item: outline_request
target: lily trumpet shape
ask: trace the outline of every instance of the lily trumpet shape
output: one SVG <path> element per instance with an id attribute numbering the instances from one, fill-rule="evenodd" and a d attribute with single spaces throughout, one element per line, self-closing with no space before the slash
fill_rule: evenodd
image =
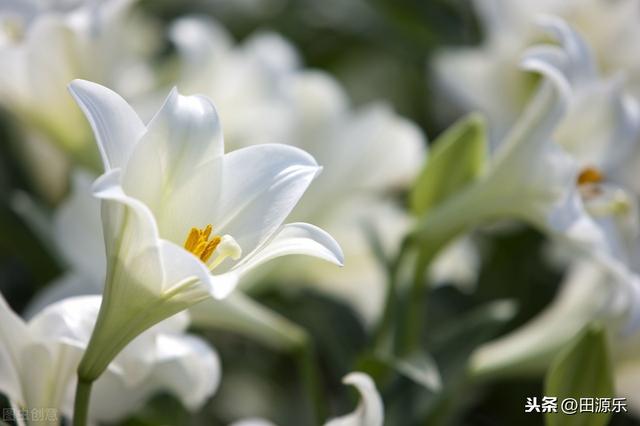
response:
<path id="1" fill-rule="evenodd" d="M 106 275 L 106 260 L 100 213 L 100 200 L 93 196 L 91 189 L 95 177 L 81 169 L 74 173 L 70 193 L 54 212 L 51 222 L 38 223 L 38 218 L 29 215 L 34 207 L 28 198 L 17 197 L 14 203 L 16 210 L 48 241 L 52 243 L 67 268 L 66 272 L 37 293 L 26 308 L 25 315 L 27 319 L 54 302 L 73 296 L 102 294 Z M 220 328 L 246 335 L 278 350 L 288 350 L 303 345 L 305 337 L 303 332 L 287 320 L 238 291 L 231 294 L 223 300 L 211 299 L 196 305 L 188 311 L 191 324 L 198 327 Z"/>
<path id="2" fill-rule="evenodd" d="M 317 227 L 304 223 L 282 224 L 320 169 L 314 159 L 302 150 L 282 145 L 265 145 L 250 147 L 225 154 L 222 134 L 216 111 L 211 101 L 201 96 L 180 96 L 174 88 L 153 120 L 145 126 L 130 106 L 116 93 L 95 83 L 77 80 L 70 84 L 70 90 L 85 113 L 94 131 L 106 173 L 94 183 L 94 195 L 102 200 L 102 218 L 107 260 L 107 269 L 104 299 L 92 338 L 78 371 L 80 380 L 89 383 L 98 377 L 117 353 L 139 334 L 160 321 L 211 297 L 222 299 L 231 293 L 242 276 L 255 267 L 274 258 L 290 254 L 304 254 L 319 257 L 338 265 L 342 264 L 342 252 L 331 236 Z"/>
<path id="3" fill-rule="evenodd" d="M 367 374 L 359 372 L 353 372 L 343 377 L 343 384 L 355 386 L 361 396 L 361 400 L 356 408 L 352 413 L 332 419 L 326 422 L 323 426 L 382 426 L 384 419 L 384 406 L 373 381 Z M 258 418 L 250 418 L 237 421 L 229 426 L 275 426 L 275 424 L 267 420 Z"/>
<path id="4" fill-rule="evenodd" d="M 561 43 L 564 59 L 558 47 L 543 45 L 531 49 L 530 53 L 545 60 L 546 64 L 568 83 L 572 94 L 566 114 L 554 133 L 575 165 L 574 190 L 568 191 L 564 210 L 551 216 L 559 226 L 555 227 L 554 235 L 564 242 L 576 243 L 582 256 L 573 264 L 557 298 L 545 311 L 518 330 L 480 347 L 471 357 L 471 370 L 479 375 L 516 374 L 526 372 L 538 373 L 547 366 L 554 355 L 586 326 L 595 320 L 604 323 L 613 339 L 613 348 L 618 358 L 629 359 L 629 341 L 635 341 L 640 326 L 639 315 L 640 279 L 638 275 L 638 234 L 636 197 L 625 189 L 617 171 L 630 154 L 629 146 L 637 139 L 639 118 L 637 104 L 621 92 L 619 81 L 602 79 L 597 74 L 594 60 L 589 47 L 567 24 L 556 18 L 545 18 L 545 28 Z M 580 134 L 577 123 L 588 123 L 586 132 Z"/>
<path id="5" fill-rule="evenodd" d="M 534 21 L 540 15 L 551 15 L 560 17 L 581 33 L 593 48 L 605 74 L 610 75 L 623 71 L 629 79 L 633 95 L 640 96 L 640 82 L 638 78 L 640 67 L 637 51 L 640 34 L 639 5 L 633 0 L 623 0 L 612 3 L 605 0 L 558 0 L 540 1 L 518 0 L 473 0 L 473 4 L 484 32 L 484 40 L 478 47 L 444 49 L 436 56 L 435 65 L 436 82 L 449 99 L 453 98 L 460 107 L 468 111 L 480 111 L 488 116 L 497 141 L 505 133 L 534 90 L 534 80 L 525 75 L 515 72 L 515 67 L 523 51 L 539 42 L 541 35 Z M 493 96 L 498 89 L 502 96 Z M 606 21 L 610 25 L 600 25 Z"/>
<path id="6" fill-rule="evenodd" d="M 407 187 L 417 175 L 427 156 L 425 137 L 415 124 L 399 115 L 386 103 L 380 102 L 358 108 L 353 107 L 345 90 L 336 79 L 326 73 L 301 67 L 297 52 L 286 40 L 269 33 L 254 34 L 241 44 L 233 45 L 230 36 L 214 21 L 194 17 L 180 18 L 173 24 L 170 34 L 182 59 L 181 86 L 193 92 L 214 95 L 225 126 L 225 141 L 234 148 L 274 141 L 296 146 L 310 153 L 323 167 L 323 172 L 291 215 L 296 220 L 314 223 L 325 229 L 340 241 L 345 253 L 345 267 L 340 271 L 317 259 L 303 258 L 274 263 L 242 284 L 248 292 L 262 283 L 278 283 L 289 288 L 302 285 L 322 292 L 350 304 L 366 323 L 372 323 L 379 315 L 384 297 L 386 273 L 371 251 L 364 225 L 373 228 L 387 251 L 393 253 L 410 223 L 408 216 L 392 199 L 390 194 Z M 255 123 L 248 128 L 246 122 Z"/>
<path id="7" fill-rule="evenodd" d="M 608 232 L 603 221 L 622 204 L 619 196 L 608 196 L 598 167 L 601 163 L 591 163 L 593 157 L 585 147 L 563 146 L 558 141 L 559 135 L 566 134 L 567 121 L 576 122 L 585 110 L 577 103 L 592 88 L 601 82 L 593 73 L 593 63 L 586 45 L 567 24 L 556 18 L 543 18 L 540 22 L 549 34 L 560 42 L 559 46 L 539 45 L 527 51 L 522 62 L 523 68 L 539 73 L 543 78 L 538 90 L 520 118 L 496 150 L 484 174 L 434 214 L 427 222 L 441 219 L 455 227 L 455 222 L 451 218 L 461 217 L 464 223 L 465 210 L 471 212 L 480 220 L 491 218 L 517 218 L 535 226 L 558 241 L 569 242 L 571 247 L 616 259 L 620 251 L 619 233 Z M 638 122 L 637 106 L 628 98 L 609 93 L 601 103 L 615 106 L 613 115 L 615 119 L 600 128 L 600 136 L 615 134 L 624 146 L 637 136 Z M 634 211 L 631 197 L 624 197 L 628 212 Z M 591 148 L 597 144 L 589 140 Z"/>
<path id="8" fill-rule="evenodd" d="M 638 234 L 637 202 L 630 189 L 637 188 L 635 181 L 625 170 L 633 169 L 634 154 L 640 133 L 640 109 L 637 101 L 625 92 L 625 79 L 619 74 L 609 77 L 601 77 L 593 50 L 574 29 L 558 18 L 546 17 L 538 19 L 549 34 L 562 44 L 570 56 L 570 60 L 558 65 L 569 78 L 572 94 L 567 114 L 554 133 L 554 137 L 576 162 L 578 167 L 577 185 L 582 203 L 589 214 L 608 235 L 609 251 L 624 263 L 630 263 L 628 254 Z M 541 45 L 530 49 L 539 55 L 554 58 L 557 47 L 550 45 Z M 605 228 L 610 228 L 616 232 L 607 232 Z"/>
<path id="9" fill-rule="evenodd" d="M 88 342 L 102 301 L 99 296 L 84 296 L 65 299 L 48 306 L 26 322 L 13 312 L 0 294 L 0 389 L 18 409 L 24 409 L 33 414 L 26 419 L 29 425 L 56 425 L 72 414 L 75 372 Z M 106 372 L 94 385 L 93 410 L 90 419 L 94 421 L 115 421 L 137 410 L 146 400 L 157 392 L 167 391 L 176 395 L 190 409 L 198 408 L 215 392 L 220 379 L 220 364 L 216 353 L 197 337 L 184 334 L 188 321 L 184 315 L 176 315 L 142 334 L 110 364 Z"/>

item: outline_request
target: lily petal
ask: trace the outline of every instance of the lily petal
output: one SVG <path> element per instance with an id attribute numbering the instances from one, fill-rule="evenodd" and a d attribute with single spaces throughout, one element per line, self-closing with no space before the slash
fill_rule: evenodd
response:
<path id="1" fill-rule="evenodd" d="M 100 201 L 92 195 L 91 186 L 93 182 L 93 177 L 86 173 L 78 171 L 73 175 L 71 192 L 69 196 L 56 211 L 53 218 L 53 232 L 56 244 L 66 260 L 74 270 L 83 274 L 101 279 L 105 276 L 105 254 L 103 237 L 101 232 L 102 224 L 100 217 Z"/>
<path id="2" fill-rule="evenodd" d="M 74 80 L 69 86 L 70 91 L 83 111 L 94 132 L 106 172 L 116 168 L 124 167 L 137 141 L 144 132 L 145 128 L 142 122 L 136 113 L 122 97 L 113 91 L 98 84 L 83 80 Z"/>
<path id="3" fill-rule="evenodd" d="M 293 223 L 282 226 L 275 232 L 238 263 L 228 272 L 216 275 L 212 280 L 212 295 L 217 299 L 225 298 L 234 289 L 241 277 L 253 269 L 266 262 L 282 256 L 300 254 L 320 258 L 336 265 L 342 266 L 344 262 L 344 257 L 341 247 L 327 232 L 313 225 L 305 223 Z"/>
<path id="4" fill-rule="evenodd" d="M 22 355 L 22 349 L 31 342 L 27 327 L 20 317 L 14 313 L 0 293 L 0 391 L 6 395 L 11 400 L 20 403 L 24 403 L 25 399 L 19 374 Z"/>
<path id="5" fill-rule="evenodd" d="M 161 333 L 153 336 L 152 346 L 146 345 L 143 349 L 152 353 L 148 360 L 143 360 L 127 348 L 115 361 L 121 364 L 126 363 L 124 370 L 118 371 L 108 370 L 96 383 L 92 392 L 91 413 L 93 419 L 108 422 L 116 421 L 133 412 L 147 400 L 160 390 L 172 393 L 178 397 L 185 406 L 191 410 L 197 409 L 214 393 L 219 383 L 221 370 L 217 354 L 202 340 L 193 336 Z M 129 370 L 141 367 L 140 363 L 148 364 L 142 369 L 148 370 L 144 379 L 134 384 L 128 383 L 126 375 Z"/>
<path id="6" fill-rule="evenodd" d="M 175 394 L 181 396 L 181 400 L 186 407 L 192 410 L 199 408 L 209 396 L 213 394 L 219 385 L 221 377 L 221 370 L 220 361 L 217 355 L 207 344 L 204 340 L 191 336 L 160 335 L 157 342 L 157 354 L 153 375 L 156 386 L 170 390 Z"/>
<path id="7" fill-rule="evenodd" d="M 158 294 L 162 289 L 163 277 L 159 249 L 159 236 L 153 215 L 143 203 L 136 199 L 125 194 L 119 185 L 120 175 L 120 170 L 113 170 L 98 178 L 94 184 L 94 195 L 103 201 L 102 216 L 107 257 L 114 258 L 120 274 L 135 275 L 120 277 L 111 281 L 125 286 L 133 280 L 144 286 L 153 294 Z M 110 290 L 106 289 L 106 298 Z"/>
<path id="8" fill-rule="evenodd" d="M 620 306 L 618 311 L 611 311 L 615 296 L 615 287 L 620 283 L 612 282 L 612 277 L 607 275 L 607 271 L 593 262 L 583 262 L 573 269 L 565 282 L 559 295 L 549 307 L 538 316 L 521 328 L 501 338 L 483 345 L 473 353 L 471 360 L 471 368 L 477 374 L 481 375 L 501 372 L 504 373 L 517 371 L 532 372 L 542 372 L 552 358 L 563 345 L 580 332 L 583 327 L 595 320 L 605 320 L 620 314 L 625 307 Z M 593 298 L 593 294 L 599 294 L 600 297 Z"/>
<path id="9" fill-rule="evenodd" d="M 217 286 L 206 265 L 185 249 L 165 240 L 160 240 L 159 245 L 161 258 L 164 266 L 164 281 L 165 285 L 175 285 L 191 277 L 195 278 L 204 285 L 210 288 Z M 163 288 L 164 292 L 170 290 L 169 288 Z"/>
<path id="10" fill-rule="evenodd" d="M 283 226 L 268 240 L 260 247 L 257 248 L 253 254 L 248 256 L 232 270 L 237 272 L 252 269 L 259 265 L 268 261 L 279 257 L 288 255 L 299 254 L 316 257 L 338 265 L 342 266 L 344 262 L 344 256 L 338 243 L 325 231 L 313 225 L 305 223 L 291 223 Z"/>
<path id="11" fill-rule="evenodd" d="M 77 273 L 72 271 L 64 275 L 50 283 L 43 290 L 39 291 L 29 303 L 23 314 L 24 317 L 28 319 L 32 318 L 46 307 L 58 301 L 71 297 L 83 295 L 100 294 L 103 288 L 103 281 L 99 280 L 93 275 L 86 275 Z"/>
<path id="12" fill-rule="evenodd" d="M 30 320 L 28 326 L 30 335 L 39 340 L 48 340 L 61 342 L 74 347 L 83 348 L 89 340 L 101 303 L 101 297 L 97 295 L 89 295 L 64 299 L 47 306 Z"/>
<path id="13" fill-rule="evenodd" d="M 555 16 L 544 15 L 537 18 L 537 22 L 544 30 L 562 43 L 562 49 L 567 56 L 567 64 L 568 68 L 564 70 L 574 84 L 579 85 L 592 79 L 597 75 L 592 53 L 589 47 L 563 19 Z"/>
<path id="14" fill-rule="evenodd" d="M 244 334 L 264 343 L 269 346 L 281 350 L 288 350 L 296 348 L 304 343 L 305 335 L 297 326 L 275 312 L 262 305 L 240 292 L 232 292 L 223 302 L 210 298 L 190 308 L 189 312 L 192 326 L 199 327 L 221 329 Z"/>
<path id="15" fill-rule="evenodd" d="M 343 383 L 355 386 L 360 393 L 362 399 L 354 412 L 348 415 L 333 419 L 325 424 L 325 426 L 360 426 L 364 425 L 371 426 L 382 426 L 384 419 L 384 406 L 373 381 L 368 375 L 358 372 L 353 372 L 343 378 Z"/>
<path id="16" fill-rule="evenodd" d="M 181 188 L 194 172 L 204 165 L 222 156 L 224 147 L 221 127 L 215 107 L 210 100 L 202 96 L 182 96 L 174 88 L 167 98 L 163 106 L 149 124 L 146 132 L 136 146 L 126 167 L 123 171 L 123 187 L 127 194 L 144 202 L 157 215 L 159 224 L 163 222 L 161 214 L 164 210 L 164 202 L 175 192 L 180 192 Z"/>
<path id="17" fill-rule="evenodd" d="M 222 60 L 222 56 L 226 54 L 232 43 L 232 39 L 222 26 L 210 19 L 206 19 L 198 16 L 188 16 L 176 20 L 169 29 L 169 37 L 176 46 L 178 51 L 182 58 L 182 73 L 181 80 L 194 84 L 194 79 L 196 85 L 207 86 L 210 82 L 213 72 L 213 64 Z M 209 71 L 203 73 L 203 68 Z"/>
<path id="18" fill-rule="evenodd" d="M 523 68 L 540 73 L 545 78 L 535 96 L 511 131 L 495 156 L 494 163 L 482 184 L 476 187 L 476 195 L 480 197 L 494 196 L 499 197 L 491 203 L 477 204 L 493 210 L 500 205 L 510 213 L 524 218 L 546 229 L 549 211 L 567 198 L 571 189 L 575 189 L 574 183 L 577 172 L 577 166 L 570 156 L 559 148 L 552 140 L 552 134 L 567 109 L 571 90 L 568 82 L 561 71 L 543 57 L 535 56 L 526 56 L 522 64 Z M 527 200 L 527 203 L 515 203 L 510 200 Z"/>
<path id="19" fill-rule="evenodd" d="M 311 133 L 319 133 L 322 140 L 317 140 L 304 146 L 326 170 L 309 189 L 307 196 L 294 213 L 301 218 L 317 217 L 325 210 L 330 210 L 340 203 L 352 197 L 355 192 L 370 192 L 401 187 L 407 184 L 415 177 L 426 158 L 427 151 L 424 137 L 417 126 L 399 116 L 387 104 L 374 104 L 363 109 L 352 115 L 349 120 L 344 120 L 344 116 L 336 123 L 331 123 L 335 127 L 332 132 L 325 129 L 314 129 Z M 320 117 L 315 118 L 326 122 L 329 117 Z M 307 138 L 307 134 L 301 134 L 300 138 Z M 332 199 L 332 203 L 325 202 Z"/>
<path id="20" fill-rule="evenodd" d="M 290 146 L 265 144 L 236 150 L 225 156 L 223 167 L 222 191 L 218 213 L 213 221 L 219 234 L 228 234 L 234 237 L 244 253 L 250 253 L 262 242 L 273 234 L 292 210 L 311 182 L 321 169 L 312 156 L 301 150 Z"/>

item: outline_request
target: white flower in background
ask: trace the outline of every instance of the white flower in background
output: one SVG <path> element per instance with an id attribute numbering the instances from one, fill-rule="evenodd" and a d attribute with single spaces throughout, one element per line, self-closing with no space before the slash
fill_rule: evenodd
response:
<path id="1" fill-rule="evenodd" d="M 282 224 L 320 169 L 314 159 L 302 150 L 282 145 L 264 145 L 246 148 L 225 154 L 220 124 L 213 103 L 201 96 L 182 97 L 174 89 L 148 126 L 144 126 L 132 108 L 117 94 L 97 84 L 78 80 L 69 87 L 93 127 L 106 172 L 94 185 L 95 195 L 102 200 L 102 220 L 107 259 L 107 276 L 101 313 L 88 349 L 80 366 L 79 377 L 90 382 L 98 377 L 112 358 L 135 336 L 161 320 L 211 297 L 224 298 L 234 289 L 240 277 L 253 268 L 274 258 L 290 254 L 312 255 L 337 264 L 343 263 L 340 246 L 328 234 L 315 226 L 304 223 Z"/>
<path id="2" fill-rule="evenodd" d="M 473 0 L 484 34 L 484 40 L 481 46 L 443 50 L 435 57 L 435 70 L 438 82 L 449 96 L 453 96 L 461 108 L 470 111 L 480 110 L 489 117 L 495 140 L 505 133 L 522 109 L 535 87 L 533 77 L 515 71 L 524 49 L 540 42 L 544 36 L 535 24 L 535 20 L 539 14 L 559 16 L 580 32 L 596 53 L 599 66 L 607 76 L 623 71 L 630 84 L 631 91 L 636 97 L 640 97 L 640 57 L 638 50 L 640 39 L 640 5 L 634 0 L 608 1 L 604 0 Z"/>
<path id="3" fill-rule="evenodd" d="M 180 87 L 194 92 L 205 93 L 215 99 L 225 126 L 225 141 L 235 148 L 272 141 L 297 146 L 312 154 L 323 167 L 323 171 L 293 214 L 296 220 L 314 223 L 327 230 L 339 240 L 345 252 L 345 267 L 339 271 L 324 263 L 306 259 L 296 259 L 273 264 L 270 270 L 271 281 L 287 286 L 300 283 L 318 288 L 351 304 L 367 322 L 373 321 L 379 314 L 384 296 L 385 271 L 372 254 L 364 226 L 368 223 L 379 233 L 387 251 L 393 252 L 409 223 L 408 216 L 389 199 L 390 192 L 407 186 L 417 174 L 426 157 L 426 142 L 417 126 L 395 114 L 386 104 L 380 103 L 353 110 L 340 84 L 324 72 L 299 70 L 297 54 L 286 41 L 272 34 L 259 34 L 251 37 L 240 46 L 233 46 L 228 35 L 213 22 L 199 18 L 183 18 L 173 24 L 171 35 L 183 59 L 183 77 Z M 262 275 L 246 282 L 246 286 L 257 285 L 266 278 Z"/>
<path id="4" fill-rule="evenodd" d="M 566 197 L 565 207 L 557 210 L 553 222 L 571 235 L 606 247 L 606 252 L 628 264 L 628 253 L 638 233 L 636 196 L 629 191 L 639 187 L 633 174 L 640 123 L 637 103 L 623 91 L 629 86 L 629 76 L 613 68 L 604 68 L 611 74 L 602 76 L 598 69 L 603 67 L 600 56 L 607 57 L 607 53 L 586 43 L 567 23 L 556 17 L 532 17 L 553 4 L 564 12 L 584 10 L 597 6 L 598 10 L 609 7 L 618 11 L 631 6 L 629 2 L 617 2 L 615 7 L 600 1 L 589 1 L 579 6 L 577 2 L 566 2 L 564 10 L 558 2 L 512 2 L 508 4 L 499 2 L 481 2 L 484 17 L 493 16 L 495 27 L 488 37 L 486 49 L 509 53 L 502 62 L 483 50 L 473 49 L 463 52 L 445 53 L 438 62 L 444 79 L 455 79 L 456 86 L 446 85 L 452 90 L 460 90 L 471 97 L 491 104 L 482 105 L 468 100 L 467 108 L 478 108 L 488 113 L 495 135 L 503 134 L 531 90 L 534 79 L 522 73 L 515 73 L 509 65 L 525 46 L 519 38 L 509 36 L 514 31 L 522 31 L 525 25 L 531 41 L 546 36 L 560 45 L 539 44 L 527 49 L 527 55 L 552 72 L 562 75 L 570 87 L 571 96 L 566 98 L 566 112 L 550 132 L 550 137 L 568 153 L 575 168 L 574 174 L 578 189 L 577 193 Z M 507 16 L 519 15 L 518 19 L 499 21 L 503 13 Z M 490 91 L 495 93 L 498 89 L 503 96 L 490 96 Z M 524 90 L 517 97 L 514 87 Z M 487 7 L 502 4 L 505 9 Z M 590 216 L 585 221 L 582 209 Z M 472 72 L 464 78 L 459 73 Z M 591 40 L 585 30 L 581 33 Z M 599 23 L 597 27 L 610 27 Z M 602 10 L 605 17 L 610 12 Z M 534 28 L 533 23 L 541 24 Z"/>
<path id="5" fill-rule="evenodd" d="M 29 170 L 35 183 L 50 200 L 57 200 L 65 191 L 69 159 L 97 168 L 99 164 L 98 155 L 91 141 L 91 130 L 78 107 L 67 91 L 67 86 L 74 78 L 86 78 L 103 83 L 131 96 L 148 90 L 153 83 L 152 72 L 144 60 L 150 56 L 156 45 L 154 28 L 131 13 L 132 0 L 111 0 L 96 2 L 87 0 L 70 2 L 6 1 L 0 3 L 0 104 L 19 119 L 25 132 L 24 143 L 18 147 L 25 161 L 30 164 Z"/>
<path id="6" fill-rule="evenodd" d="M 619 395 L 627 398 L 632 408 L 640 414 L 640 400 L 637 388 L 640 378 L 640 370 L 637 359 L 640 354 L 640 334 L 637 324 L 637 302 L 640 291 L 640 277 L 594 258 L 585 258 L 574 263 L 561 286 L 558 296 L 544 311 L 523 326 L 498 339 L 481 346 L 471 355 L 470 366 L 472 373 L 480 376 L 534 374 L 544 372 L 557 353 L 587 326 L 596 321 L 604 325 L 611 336 L 611 347 L 613 354 L 615 387 Z"/>
<path id="7" fill-rule="evenodd" d="M 55 409 L 56 418 L 49 422 L 34 421 L 28 424 L 59 424 L 62 416 L 72 416 L 76 369 L 89 340 L 102 299 L 98 296 L 85 296 L 66 299 L 48 306 L 26 322 L 14 313 L 0 294 L 0 390 L 18 407 L 30 409 Z M 103 376 L 95 383 L 92 404 L 91 420 L 112 422 L 136 411 L 151 396 L 161 391 L 173 393 L 188 408 L 193 410 L 199 407 L 216 391 L 220 378 L 220 367 L 217 355 L 202 340 L 184 333 L 188 322 L 185 316 L 177 315 L 160 323 L 139 336 L 111 363 Z"/>
<path id="8" fill-rule="evenodd" d="M 429 267 L 429 282 L 435 285 L 453 285 L 463 292 L 470 293 L 475 290 L 481 263 L 480 255 L 476 246 L 472 239 L 468 236 L 462 236 L 449 243 L 434 259 Z"/>
<path id="9" fill-rule="evenodd" d="M 468 223 L 477 223 L 487 219 L 506 218 L 516 218 L 532 224 L 544 230 L 565 233 L 588 218 L 581 207 L 576 186 L 577 163 L 553 141 L 553 133 L 566 113 L 571 95 L 570 85 L 565 75 L 545 58 L 535 52 L 523 59 L 521 66 L 524 70 L 532 71 L 543 78 L 538 90 L 519 119 L 488 159 L 488 165 L 478 180 L 465 188 L 427 216 L 426 222 L 442 222 L 442 226 L 431 226 L 434 232 L 438 231 L 446 233 L 445 227 L 457 228 Z M 566 59 L 567 53 L 558 48 L 557 54 Z"/>
<path id="10" fill-rule="evenodd" d="M 546 18 L 546 28 L 561 42 L 565 57 L 556 46 L 543 45 L 532 48 L 529 53 L 545 61 L 549 70 L 556 73 L 569 83 L 572 93 L 566 114 L 554 134 L 575 163 L 574 184 L 577 188 L 562 214 L 560 223 L 573 224 L 567 229 L 569 240 L 595 243 L 574 262 L 556 300 L 543 312 L 527 324 L 503 337 L 480 347 L 472 356 L 470 368 L 478 374 L 505 374 L 532 371 L 539 372 L 547 366 L 554 355 L 592 321 L 603 321 L 613 338 L 618 367 L 624 364 L 624 360 L 637 356 L 637 349 L 630 349 L 640 330 L 639 305 L 640 289 L 637 211 L 635 195 L 626 189 L 619 173 L 631 154 L 630 146 L 637 140 L 639 116 L 636 103 L 622 93 L 619 80 L 599 78 L 589 46 L 561 20 Z M 618 379 L 630 385 L 629 377 L 617 372 Z M 631 394 L 621 389 L 625 396 Z"/>
<path id="11" fill-rule="evenodd" d="M 170 26 L 170 37 L 176 46 L 179 56 L 180 73 L 177 85 L 184 93 L 202 93 L 214 99 L 224 127 L 225 143 L 233 149 L 259 143 L 284 143 L 288 140 L 293 113 L 286 85 L 286 78 L 295 71 L 298 65 L 297 53 L 287 41 L 274 33 L 261 33 L 252 36 L 240 45 L 235 46 L 233 40 L 224 27 L 205 17 L 187 17 L 178 19 Z"/>
<path id="12" fill-rule="evenodd" d="M 449 208 L 442 215 L 442 219 L 454 217 L 454 211 L 470 210 L 463 206 L 474 206 L 473 213 L 479 217 L 513 217 L 522 219 L 563 240 L 569 240 L 581 247 L 624 262 L 623 255 L 629 244 L 621 242 L 625 234 L 635 235 L 637 226 L 634 222 L 635 200 L 622 187 L 604 181 L 606 170 L 612 170 L 611 179 L 615 183 L 614 153 L 608 158 L 597 157 L 594 152 L 607 152 L 599 145 L 619 143 L 621 151 L 628 148 L 637 137 L 639 117 L 636 104 L 622 94 L 617 82 L 598 78 L 588 47 L 567 24 L 557 18 L 545 18 L 540 20 L 543 27 L 560 42 L 559 46 L 539 45 L 529 49 L 523 61 L 523 68 L 540 72 L 544 78 L 539 90 L 518 121 L 497 149 L 485 174 L 479 181 L 455 197 Z M 590 121 L 588 133 L 582 138 L 575 139 L 583 123 L 581 116 Z M 619 229 L 611 225 L 612 221 L 624 225 Z"/>
<path id="13" fill-rule="evenodd" d="M 553 357 L 561 348 L 573 338 L 587 325 L 593 321 L 601 320 L 607 324 L 614 335 L 619 335 L 624 324 L 632 294 L 626 292 L 634 287 L 626 285 L 605 265 L 593 258 L 587 258 L 573 264 L 561 286 L 558 296 L 551 305 L 529 323 L 509 334 L 486 344 L 475 351 L 471 359 L 471 367 L 474 372 L 481 375 L 497 373 L 538 372 L 544 371 Z"/>
<path id="14" fill-rule="evenodd" d="M 52 303 L 74 296 L 101 294 L 106 276 L 106 259 L 100 212 L 100 201 L 92 196 L 91 185 L 94 179 L 90 172 L 78 171 L 73 174 L 69 195 L 53 212 L 51 220 L 39 225 L 38 233 L 57 255 L 65 270 L 64 274 L 50 283 L 32 298 L 24 313 L 27 318 L 36 314 Z M 30 203 L 16 208 L 24 216 L 29 210 L 34 208 L 29 199 L 15 200 Z M 26 220 L 33 222 L 33 219 L 26 216 Z M 34 223 L 33 228 L 38 230 Z"/>
<path id="15" fill-rule="evenodd" d="M 306 279 L 307 284 L 347 301 L 369 324 L 379 316 L 384 297 L 386 276 L 384 266 L 374 257 L 365 226 L 375 231 L 388 253 L 394 253 L 410 222 L 407 216 L 391 198 L 393 192 L 407 187 L 420 170 L 427 156 L 426 142 L 420 130 L 416 125 L 394 113 L 388 105 L 380 103 L 355 109 L 350 106 L 346 95 L 338 83 L 326 73 L 307 71 L 296 74 L 291 80 L 292 92 L 296 117 L 290 142 L 312 154 L 323 165 L 324 170 L 291 215 L 297 220 L 310 221 L 326 229 L 340 241 L 345 253 L 345 267 L 338 272 L 310 259 L 299 259 L 294 263 L 281 264 L 272 271 L 273 282 L 295 283 L 294 272 Z"/>
<path id="16" fill-rule="evenodd" d="M 626 254 L 630 250 L 638 231 L 636 197 L 628 190 L 636 185 L 625 171 L 630 168 L 640 133 L 640 115 L 637 102 L 624 92 L 624 81 L 619 75 L 609 78 L 600 76 L 592 50 L 575 31 L 558 18 L 544 18 L 542 22 L 549 33 L 560 42 L 569 56 L 569 61 L 556 64 L 568 78 L 571 85 L 572 95 L 568 112 L 554 134 L 554 138 L 577 162 L 579 170 L 577 181 L 582 201 L 588 213 L 603 228 L 611 228 L 610 250 L 627 264 L 630 260 Z M 546 55 L 551 62 L 556 55 L 555 47 L 542 45 L 531 49 L 541 55 Z"/>
<path id="17" fill-rule="evenodd" d="M 372 379 L 366 374 L 358 372 L 354 372 L 347 375 L 343 378 L 343 383 L 349 385 L 355 386 L 361 396 L 361 400 L 354 412 L 328 421 L 324 426 L 382 426 L 384 419 L 384 407 L 380 396 Z M 234 422 L 231 426 L 275 426 L 275 424 L 267 420 L 258 418 L 250 418 Z"/>
<path id="18" fill-rule="evenodd" d="M 355 372 L 349 374 L 343 378 L 343 383 L 357 387 L 362 399 L 353 413 L 333 419 L 326 423 L 326 426 L 356 426 L 360 425 L 375 426 L 382 426 L 384 419 L 384 406 L 373 381 L 369 376 L 363 373 Z"/>

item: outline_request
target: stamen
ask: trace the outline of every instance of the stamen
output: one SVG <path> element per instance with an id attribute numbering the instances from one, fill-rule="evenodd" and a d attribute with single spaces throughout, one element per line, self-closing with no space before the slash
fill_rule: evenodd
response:
<path id="1" fill-rule="evenodd" d="M 578 186 L 590 184 L 595 184 L 603 182 L 605 178 L 601 171 L 594 167 L 590 166 L 583 169 L 578 176 L 577 182 Z"/>
<path id="2" fill-rule="evenodd" d="M 215 236 L 212 240 L 208 242 L 202 253 L 199 257 L 205 262 L 207 262 L 211 257 L 213 253 L 221 242 L 221 237 L 219 236 Z"/>
<path id="3" fill-rule="evenodd" d="M 184 248 L 206 263 L 210 258 L 222 240 L 220 236 L 216 235 L 210 240 L 213 229 L 212 225 L 208 224 L 204 229 L 192 228 L 191 229 L 184 243 Z"/>
<path id="4" fill-rule="evenodd" d="M 199 240 L 200 234 L 200 233 L 199 229 L 195 228 L 191 228 L 191 229 L 184 244 L 185 249 L 186 249 L 191 252 L 193 252 Z"/>

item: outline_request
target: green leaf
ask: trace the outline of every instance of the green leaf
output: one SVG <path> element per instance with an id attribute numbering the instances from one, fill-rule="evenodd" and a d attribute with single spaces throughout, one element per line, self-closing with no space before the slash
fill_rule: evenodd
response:
<path id="1" fill-rule="evenodd" d="M 486 135 L 484 118 L 477 114 L 470 114 L 456 123 L 436 139 L 431 149 L 430 157 L 425 167 L 416 181 L 410 196 L 411 209 L 417 215 L 421 216 L 434 207 L 442 202 L 477 178 L 482 171 L 486 160 Z"/>
<path id="2" fill-rule="evenodd" d="M 601 326 L 591 325 L 582 332 L 564 351 L 560 352 L 553 362 L 545 379 L 545 396 L 557 397 L 558 407 L 558 413 L 545 413 L 545 422 L 547 426 L 605 426 L 608 422 L 611 413 L 579 413 L 569 415 L 562 413 L 561 402 L 566 398 L 573 398 L 580 402 L 580 398 L 613 398 L 614 390 L 609 352 L 607 347 L 606 334 Z"/>
<path id="3" fill-rule="evenodd" d="M 442 378 L 437 364 L 433 357 L 427 352 L 421 350 L 417 350 L 407 355 L 400 357 L 385 353 L 378 352 L 367 354 L 359 358 L 357 365 L 356 370 L 365 372 L 375 379 L 376 382 L 387 382 L 394 373 L 404 377 L 432 392 L 440 392 L 443 386 Z"/>
<path id="4" fill-rule="evenodd" d="M 429 390 L 436 392 L 440 391 L 442 387 L 442 379 L 437 365 L 434 359 L 428 353 L 420 351 L 416 351 L 407 356 L 400 358 L 394 358 L 391 360 L 392 364 L 399 373 Z"/>
<path id="5" fill-rule="evenodd" d="M 308 338 L 305 329 L 290 321 L 283 316 L 256 301 L 241 292 L 236 292 L 223 301 L 211 300 L 193 306 L 190 310 L 191 324 L 197 328 L 226 330 L 231 332 L 235 332 L 254 339 L 274 349 L 287 351 L 299 349 L 305 344 Z"/>

